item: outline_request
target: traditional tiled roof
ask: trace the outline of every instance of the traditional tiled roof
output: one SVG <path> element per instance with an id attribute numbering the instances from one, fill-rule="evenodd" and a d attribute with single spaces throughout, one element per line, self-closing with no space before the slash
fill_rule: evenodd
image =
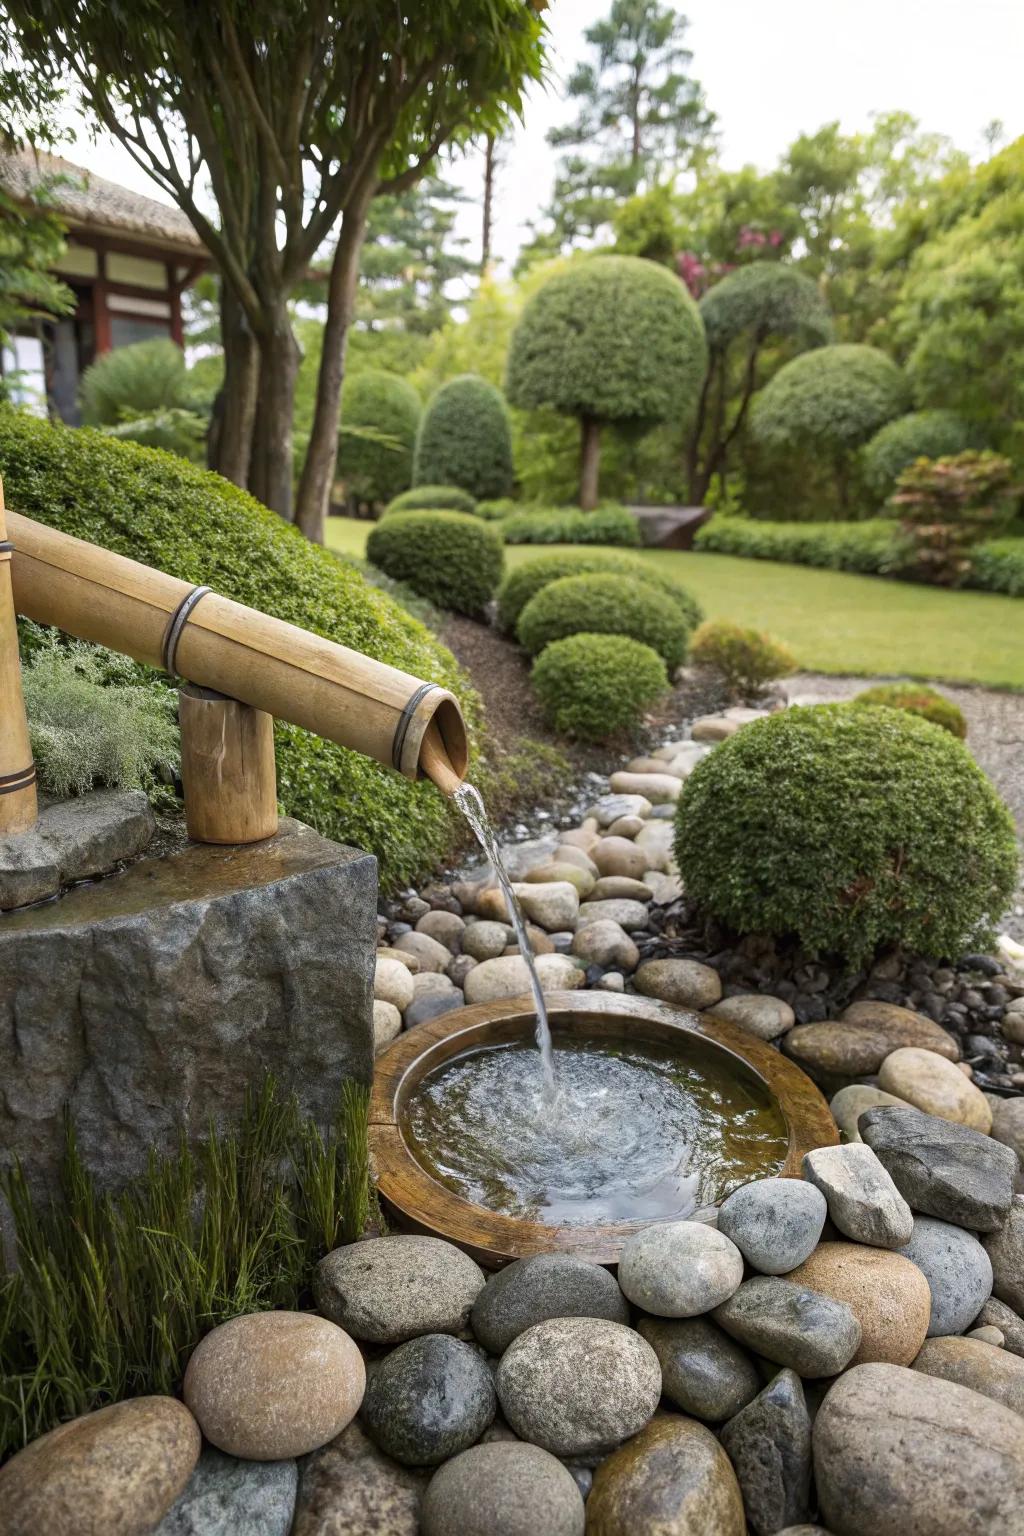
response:
<path id="1" fill-rule="evenodd" d="M 71 229 L 88 230 L 97 233 L 119 233 L 144 243 L 173 249 L 184 254 L 199 254 L 204 246 L 183 211 L 127 189 L 61 157 L 25 149 L 0 154 L 0 185 L 19 201 L 30 202 L 41 181 L 57 176 L 68 178 L 51 188 L 50 201 Z"/>

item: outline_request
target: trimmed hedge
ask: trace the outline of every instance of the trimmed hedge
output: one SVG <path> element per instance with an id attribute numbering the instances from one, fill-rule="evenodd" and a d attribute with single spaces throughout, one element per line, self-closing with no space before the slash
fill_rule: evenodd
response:
<path id="1" fill-rule="evenodd" d="M 474 375 L 463 375 L 446 382 L 431 398 L 420 422 L 415 449 L 413 478 L 416 483 L 455 484 L 477 498 L 500 497 L 510 493 L 514 476 L 511 431 L 507 408 L 499 389 L 484 379 Z"/>
<path id="2" fill-rule="evenodd" d="M 966 585 L 994 592 L 1000 592 L 1015 596 L 1024 596 L 1024 537 L 1008 537 L 989 541 L 978 546 L 972 553 L 972 569 Z"/>
<path id="3" fill-rule="evenodd" d="M 596 742 L 637 725 L 646 708 L 668 689 L 668 677 L 663 659 L 650 646 L 624 636 L 583 632 L 553 641 L 544 648 L 532 669 L 531 679 L 546 717 L 559 732 Z"/>
<path id="4" fill-rule="evenodd" d="M 219 476 L 163 452 L 111 439 L 90 429 L 72 429 L 0 409 L 0 470 L 9 506 L 33 518 L 194 583 L 206 583 L 223 594 L 453 690 L 472 719 L 479 713 L 476 696 L 451 654 L 393 600 L 370 587 L 356 571 Z M 380 859 L 382 880 L 388 888 L 409 884 L 450 848 L 454 820 L 448 804 L 429 784 L 413 784 L 357 754 L 290 725 L 277 724 L 279 794 L 286 810 L 331 837 L 372 851 Z"/>
<path id="5" fill-rule="evenodd" d="M 881 506 L 893 492 L 898 475 L 919 457 L 932 459 L 978 447 L 978 431 L 952 411 L 935 409 L 912 412 L 884 425 L 863 448 L 862 465 L 865 483 Z"/>
<path id="6" fill-rule="evenodd" d="M 405 379 L 382 370 L 373 369 L 347 377 L 343 385 L 341 407 L 341 430 L 337 459 L 337 473 L 345 480 L 347 490 L 359 500 L 372 503 L 385 502 L 411 485 L 413 449 L 422 410 L 419 395 Z M 350 435 L 349 428 L 364 429 L 381 434 L 386 440 Z"/>
<path id="7" fill-rule="evenodd" d="M 637 547 L 641 542 L 638 520 L 623 507 L 609 505 L 587 512 L 571 508 L 523 511 L 504 518 L 499 525 L 506 544 L 589 544 Z"/>
<path id="8" fill-rule="evenodd" d="M 838 344 L 803 353 L 784 365 L 757 396 L 749 425 L 754 440 L 770 448 L 785 450 L 815 448 L 834 453 L 844 453 L 861 446 L 886 423 L 905 412 L 909 391 L 902 371 L 885 352 L 862 344 Z"/>
<path id="9" fill-rule="evenodd" d="M 948 731 L 961 741 L 967 736 L 967 723 L 960 708 L 935 689 L 923 684 L 906 683 L 879 684 L 856 695 L 851 704 L 858 707 L 885 707 L 902 710 L 926 720 Z"/>
<path id="10" fill-rule="evenodd" d="M 673 600 L 662 591 L 637 578 L 599 573 L 562 577 L 541 589 L 523 608 L 517 624 L 517 639 L 534 656 L 551 642 L 576 633 L 598 633 L 627 636 L 652 647 L 672 670 L 684 660 L 691 627 Z"/>
<path id="11" fill-rule="evenodd" d="M 898 945 L 927 956 L 955 959 L 967 949 L 982 948 L 1015 892 L 1019 858 L 1012 819 L 990 782 L 961 743 L 924 720 L 890 708 L 826 705 L 791 709 L 744 727 L 700 763 L 685 783 L 676 814 L 676 854 L 686 892 L 706 912 L 739 932 L 795 937 L 811 953 L 840 955 L 852 966 L 864 965 L 881 947 Z"/>
<path id="12" fill-rule="evenodd" d="M 581 574 L 611 572 L 641 580 L 667 594 L 676 604 L 691 628 L 695 629 L 703 620 L 703 610 L 690 592 L 659 572 L 655 564 L 601 550 L 580 552 L 570 550 L 537 558 L 508 572 L 499 589 L 497 597 L 499 622 L 506 631 L 513 632 L 523 608 L 535 594 L 561 577 Z"/>
<path id="13" fill-rule="evenodd" d="M 414 510 L 444 510 L 475 514 L 478 508 L 475 498 L 457 486 L 441 485 L 421 485 L 403 492 L 392 499 L 384 510 L 384 515 Z"/>
<path id="14" fill-rule="evenodd" d="M 496 529 L 471 515 L 446 510 L 394 513 L 373 526 L 366 545 L 367 558 L 394 579 L 408 583 L 416 592 L 442 607 L 473 616 L 480 614 L 496 591 L 503 572 L 503 547 Z"/>
<path id="15" fill-rule="evenodd" d="M 729 692 L 746 700 L 754 700 L 767 682 L 795 672 L 797 661 L 788 648 L 768 635 L 753 628 L 745 628 L 725 620 L 713 620 L 701 625 L 694 636 L 691 645 L 691 660 L 695 665 L 709 668 L 719 675 Z"/>

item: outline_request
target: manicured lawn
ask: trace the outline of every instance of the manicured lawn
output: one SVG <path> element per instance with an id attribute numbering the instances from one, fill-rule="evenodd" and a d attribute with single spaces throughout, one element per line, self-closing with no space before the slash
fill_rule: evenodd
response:
<path id="1" fill-rule="evenodd" d="M 723 617 L 770 632 L 788 644 L 806 670 L 871 675 L 905 675 L 1024 688 L 1024 600 L 986 593 L 945 591 L 882 579 L 705 553 L 647 550 L 636 552 L 662 572 L 692 588 L 710 617 Z M 341 554 L 362 556 L 371 523 L 333 518 L 328 521 L 327 543 Z M 558 546 L 510 546 L 505 555 L 510 566 L 518 565 Z"/>

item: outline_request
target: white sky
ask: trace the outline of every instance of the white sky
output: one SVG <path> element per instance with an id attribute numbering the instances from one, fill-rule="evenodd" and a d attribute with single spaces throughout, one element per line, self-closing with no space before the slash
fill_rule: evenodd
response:
<path id="1" fill-rule="evenodd" d="M 903 108 L 919 118 L 924 129 L 943 133 L 974 157 L 982 152 L 981 129 L 995 117 L 1003 120 L 1008 141 L 1024 132 L 1021 74 L 1024 63 L 1024 0 L 682 0 L 679 7 L 691 20 L 687 40 L 710 107 L 718 114 L 722 164 L 731 169 L 750 162 L 766 170 L 795 136 L 837 118 L 848 132 L 868 127 L 871 112 Z M 525 227 L 548 199 L 556 154 L 545 144 L 546 129 L 571 117 L 571 109 L 561 100 L 558 82 L 585 53 L 584 30 L 609 10 L 609 0 L 551 0 L 548 18 L 554 78 L 547 89 L 532 92 L 524 126 L 517 129 L 498 179 L 495 216 L 495 251 L 504 262 L 511 262 L 525 235 Z M 117 144 L 103 138 L 93 146 L 82 133 L 67 155 L 102 175 L 155 197 L 163 196 Z M 482 190 L 482 158 L 473 154 L 442 172 L 477 200 Z M 467 204 L 460 212 L 459 229 L 471 242 L 466 254 L 475 253 L 480 229 L 479 208 Z"/>

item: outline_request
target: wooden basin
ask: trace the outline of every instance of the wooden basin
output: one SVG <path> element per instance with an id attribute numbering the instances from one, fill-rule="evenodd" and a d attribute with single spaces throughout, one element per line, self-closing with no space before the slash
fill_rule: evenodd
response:
<path id="1" fill-rule="evenodd" d="M 380 1195 L 396 1226 L 452 1240 L 489 1268 L 538 1252 L 569 1251 L 603 1264 L 616 1263 L 624 1238 L 648 1222 L 617 1222 L 613 1225 L 555 1227 L 493 1211 L 454 1193 L 423 1169 L 408 1146 L 401 1130 L 404 1110 L 425 1076 L 448 1060 L 469 1050 L 532 1037 L 535 1016 L 528 998 L 461 1008 L 401 1034 L 377 1060 L 370 1116 L 370 1152 Z M 737 1072 L 756 1077 L 776 1101 L 789 1136 L 784 1166 L 764 1171 L 798 1178 L 804 1154 L 813 1148 L 838 1142 L 837 1129 L 823 1096 L 801 1070 L 771 1046 L 730 1023 L 645 998 L 597 992 L 553 992 L 547 998 L 552 1033 L 619 1037 L 694 1050 L 696 1037 L 735 1059 Z"/>

